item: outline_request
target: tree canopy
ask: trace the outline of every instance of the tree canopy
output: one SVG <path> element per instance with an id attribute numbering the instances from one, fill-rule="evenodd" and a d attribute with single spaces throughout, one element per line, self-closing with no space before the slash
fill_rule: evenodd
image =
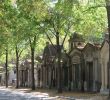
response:
<path id="1" fill-rule="evenodd" d="M 3 51 L 2 47 L 6 47 L 5 44 L 11 44 L 10 48 L 14 48 L 17 44 L 20 49 L 25 47 L 25 45 L 28 45 L 26 51 L 27 52 L 29 52 L 29 45 L 30 39 L 32 43 L 35 38 L 36 35 L 36 54 L 37 54 L 41 53 L 46 41 L 48 41 L 48 37 L 50 37 L 52 42 L 55 43 L 55 32 L 59 30 L 60 36 L 60 44 L 61 44 L 68 39 L 70 35 L 74 33 L 76 31 L 84 35 L 85 40 L 91 42 L 102 42 L 104 31 L 107 27 L 107 23 L 106 19 L 107 19 L 106 13 L 105 2 L 104 0 L 93 0 L 86 2 L 88 0 L 56 0 L 52 2 L 51 0 L 4 0 L 6 1 L 1 0 L 0 3 L 0 45 L 1 49 L 0 50 Z M 66 41 L 64 44 L 67 47 Z M 65 36 L 66 37 L 68 38 L 66 40 Z M 23 53 L 26 54 L 28 53 Z"/>

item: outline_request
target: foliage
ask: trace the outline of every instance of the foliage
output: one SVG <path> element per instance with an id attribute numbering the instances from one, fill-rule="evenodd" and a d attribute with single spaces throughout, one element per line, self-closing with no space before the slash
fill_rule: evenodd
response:
<path id="1" fill-rule="evenodd" d="M 11 55 L 12 55 L 12 51 L 14 54 L 14 49 L 16 45 L 17 45 L 19 49 L 25 48 L 24 53 L 23 51 L 22 57 L 24 58 L 25 55 L 28 55 L 29 51 L 29 39 L 30 39 L 32 43 L 35 36 L 37 37 L 36 42 L 36 54 L 42 53 L 45 43 L 45 41 L 48 41 L 48 38 L 45 37 L 47 36 L 43 36 L 48 34 L 50 38 L 51 38 L 53 43 L 55 43 L 56 32 L 58 31 L 60 34 L 60 44 L 62 44 L 63 40 L 67 34 L 67 39 L 64 41 L 66 41 L 73 32 L 76 31 L 84 35 L 86 41 L 97 42 L 101 42 L 102 40 L 103 31 L 105 30 L 107 26 L 106 15 L 106 10 L 104 6 L 106 1 L 102 0 L 94 0 L 90 2 L 83 2 L 86 0 L 56 0 L 56 2 L 52 2 L 50 3 L 51 0 L 17 0 L 13 2 L 9 0 L 4 0 L 6 1 L 1 0 L 0 3 L 0 51 L 0 55 L 3 55 L 7 44 L 8 44 L 10 54 Z M 65 45 L 67 48 L 67 42 L 65 42 Z M 10 57 L 11 60 L 11 56 Z"/>

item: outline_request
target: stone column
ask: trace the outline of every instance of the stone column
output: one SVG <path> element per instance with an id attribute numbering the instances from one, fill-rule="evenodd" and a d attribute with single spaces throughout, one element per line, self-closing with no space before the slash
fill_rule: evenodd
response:
<path id="1" fill-rule="evenodd" d="M 32 72 L 30 67 L 29 71 L 30 75 L 29 76 L 29 87 L 31 87 L 32 81 L 32 77 L 31 79 L 32 75 L 31 77 L 32 73 L 31 75 Z"/>
<path id="2" fill-rule="evenodd" d="M 68 90 L 71 91 L 71 81 L 72 71 L 71 73 L 72 66 L 71 62 L 71 58 L 70 56 L 68 63 Z"/>
<path id="3" fill-rule="evenodd" d="M 45 88 L 47 85 L 47 67 L 46 65 L 45 72 Z"/>
<path id="4" fill-rule="evenodd" d="M 40 73 L 40 87 L 42 87 L 43 81 L 43 66 L 41 64 Z"/>
<path id="5" fill-rule="evenodd" d="M 84 85 L 84 91 L 87 91 L 88 87 L 87 87 L 88 75 L 87 66 L 87 62 L 85 61 L 84 63 L 85 67 L 84 71 L 85 69 L 85 75 L 84 78 L 85 76 Z"/>
<path id="6" fill-rule="evenodd" d="M 45 81 L 45 67 L 43 66 L 42 70 L 43 68 L 42 75 L 42 87 L 44 87 Z"/>
<path id="7" fill-rule="evenodd" d="M 47 87 L 48 83 L 48 68 L 47 67 L 49 66 L 46 66 L 45 72 L 46 70 L 45 81 L 45 87 Z"/>
<path id="8" fill-rule="evenodd" d="M 35 87 L 39 86 L 38 85 L 38 72 L 36 68 L 34 68 L 34 73 L 35 83 Z"/>
<path id="9" fill-rule="evenodd" d="M 22 78 L 21 74 L 21 70 L 19 70 L 19 76 L 20 74 L 19 79 L 19 84 L 21 87 L 21 76 Z"/>
<path id="10" fill-rule="evenodd" d="M 57 79 L 57 68 L 55 66 L 55 87 L 57 87 L 57 82 L 58 84 Z"/>
<path id="11" fill-rule="evenodd" d="M 102 82 L 103 82 L 101 87 L 101 91 L 100 92 L 104 94 L 108 94 L 109 93 L 109 89 L 107 88 L 108 82 L 108 68 L 107 61 L 105 61 L 104 60 L 103 65 L 102 74 L 103 72 L 102 78 Z"/>
<path id="12" fill-rule="evenodd" d="M 28 78 L 27 83 L 28 88 L 29 86 L 29 69 L 27 69 L 28 76 L 27 76 Z"/>
<path id="13" fill-rule="evenodd" d="M 21 86 L 23 86 L 23 70 L 21 70 L 21 77 L 22 75 L 21 80 Z"/>
<path id="14" fill-rule="evenodd" d="M 100 92 L 102 93 L 104 91 L 105 85 L 105 68 L 103 59 L 102 58 L 101 65 L 101 75 L 102 73 L 101 78 L 102 83 Z"/>
<path id="15" fill-rule="evenodd" d="M 107 92 L 108 82 L 108 65 L 106 61 L 105 63 L 105 89 Z"/>
<path id="16" fill-rule="evenodd" d="M 82 85 L 81 80 L 82 82 L 81 73 L 82 75 L 81 68 L 81 64 L 80 62 L 78 68 L 79 66 L 79 75 L 78 86 L 78 90 L 81 90 L 81 83 Z"/>
<path id="17" fill-rule="evenodd" d="M 44 81 L 43 86 L 46 87 L 46 65 L 44 68 L 44 76 L 43 74 L 44 78 Z"/>
<path id="18" fill-rule="evenodd" d="M 53 66 L 51 66 L 48 71 L 48 82 L 49 88 L 51 88 L 52 76 L 52 68 L 51 67 Z"/>
<path id="19" fill-rule="evenodd" d="M 98 68 L 97 58 L 94 58 L 93 63 L 93 91 L 96 92 L 97 90 L 96 82 L 97 80 L 97 66 Z"/>
<path id="20" fill-rule="evenodd" d="M 71 70 L 72 68 L 72 76 L 71 87 L 73 91 L 74 80 L 76 78 L 74 77 L 75 75 L 74 66 L 73 64 Z"/>

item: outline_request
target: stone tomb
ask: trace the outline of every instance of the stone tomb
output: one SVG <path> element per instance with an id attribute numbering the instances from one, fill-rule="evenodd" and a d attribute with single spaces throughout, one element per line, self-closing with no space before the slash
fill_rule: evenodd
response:
<path id="1" fill-rule="evenodd" d="M 108 70 L 109 72 L 108 68 L 109 56 L 109 45 L 107 40 L 105 40 L 102 44 L 100 52 L 100 56 L 101 70 L 101 74 L 102 78 L 101 76 L 102 83 L 100 92 L 106 94 L 108 94 L 108 90 L 109 92 L 108 87 L 108 82 L 109 84 L 108 80 L 109 82 L 108 77 Z"/>
<path id="2" fill-rule="evenodd" d="M 85 69 L 84 67 L 85 71 L 84 69 L 85 73 L 85 82 L 84 83 L 85 87 L 85 91 L 92 91 L 96 92 L 100 90 L 101 81 L 100 76 L 101 78 L 101 72 L 100 74 L 101 68 L 101 67 L 99 63 L 100 51 L 99 47 L 98 47 L 95 45 L 88 43 L 87 43 L 83 50 L 84 59 L 84 63 L 85 67 L 84 65 Z"/>

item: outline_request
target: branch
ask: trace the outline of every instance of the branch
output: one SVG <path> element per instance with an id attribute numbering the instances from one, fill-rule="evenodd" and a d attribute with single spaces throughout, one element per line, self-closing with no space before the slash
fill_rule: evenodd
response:
<path id="1" fill-rule="evenodd" d="M 62 45 L 63 46 L 66 39 L 68 33 L 66 31 L 66 34 L 63 40 Z"/>
<path id="2" fill-rule="evenodd" d="M 55 26 L 53 22 L 52 25 L 55 32 L 56 33 L 57 33 L 57 29 L 56 31 Z M 50 24 L 51 24 L 51 23 L 50 22 Z"/>
<path id="3" fill-rule="evenodd" d="M 86 12 L 92 9 L 98 8 L 101 7 L 106 7 L 104 6 L 99 5 L 95 6 L 92 6 L 82 12 Z"/>
<path id="4" fill-rule="evenodd" d="M 33 49 L 34 45 L 34 40 L 33 38 L 33 42 L 29 36 L 29 38 L 30 48 Z M 35 37 L 34 36 L 34 38 L 35 38 Z"/>
<path id="5" fill-rule="evenodd" d="M 22 53 L 24 49 L 23 49 L 19 52 L 18 56 L 20 59 L 21 53 Z"/>
<path id="6" fill-rule="evenodd" d="M 30 48 L 32 43 L 30 38 L 30 36 L 29 38 Z"/>
<path id="7" fill-rule="evenodd" d="M 63 46 L 65 41 L 68 34 L 68 32 L 65 32 L 66 34 L 63 40 L 62 45 Z M 70 21 L 68 27 L 67 31 L 69 31 L 69 30 L 72 26 L 73 24 L 70 25 Z"/>
<path id="8" fill-rule="evenodd" d="M 48 34 L 46 33 L 47 38 L 48 38 L 55 50 L 56 50 L 56 49 L 50 38 Z"/>
<path id="9" fill-rule="evenodd" d="M 56 36 L 56 35 L 50 28 L 49 30 L 54 34 L 52 35 Z"/>
<path id="10" fill-rule="evenodd" d="M 54 45 L 51 40 L 51 39 L 45 30 L 44 27 L 43 27 L 39 25 L 42 29 L 44 29 L 45 32 L 47 37 L 51 43 L 55 50 L 56 50 L 55 46 Z"/>

